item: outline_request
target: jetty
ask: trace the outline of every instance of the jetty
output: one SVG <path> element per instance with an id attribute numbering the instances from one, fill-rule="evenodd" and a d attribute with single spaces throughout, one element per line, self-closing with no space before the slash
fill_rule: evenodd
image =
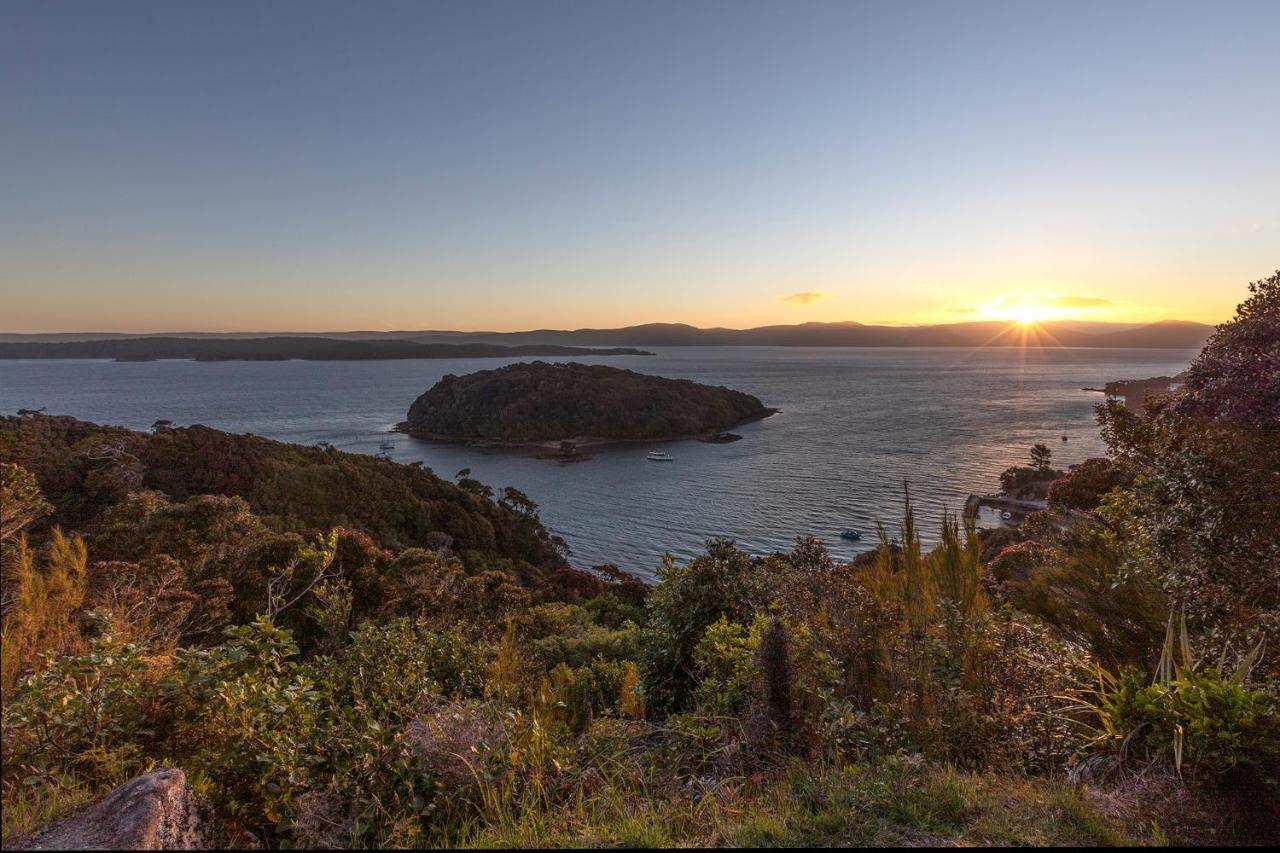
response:
<path id="1" fill-rule="evenodd" d="M 966 500 L 963 512 L 964 521 L 972 523 L 976 521 L 978 514 L 983 506 L 999 511 L 1008 511 L 1020 520 L 1028 514 L 1046 509 L 1048 503 L 1044 500 L 1030 499 L 1015 499 L 1002 494 L 982 495 L 970 494 Z"/>

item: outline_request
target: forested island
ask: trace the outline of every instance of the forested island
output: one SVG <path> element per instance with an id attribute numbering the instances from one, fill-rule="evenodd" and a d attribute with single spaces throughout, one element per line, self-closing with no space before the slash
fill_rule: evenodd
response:
<path id="1" fill-rule="evenodd" d="M 414 401 L 401 428 L 410 434 L 437 439 L 505 445 L 516 445 L 571 440 L 577 443 L 665 439 L 705 436 L 776 413 L 754 396 L 728 388 L 654 376 L 601 365 L 532 362 L 458 376 L 448 375 Z"/>
<path id="2" fill-rule="evenodd" d="M 0 342 L 0 359 L 110 359 L 133 362 L 178 359 L 201 361 L 358 360 L 434 359 L 482 357 L 651 355 L 645 351 L 632 348 L 588 348 L 550 344 L 506 345 L 479 343 L 423 343 L 406 340 L 339 340 L 319 337 L 281 336 L 258 338 L 193 338 L 148 336 L 133 338 L 62 342 Z"/>
<path id="3" fill-rule="evenodd" d="M 1146 401 L 1142 416 L 1111 400 L 1097 408 L 1108 455 L 1061 473 L 1046 491 L 1046 507 L 1013 527 L 984 531 L 945 520 L 935 549 L 924 549 L 910 501 L 874 551 L 842 563 L 812 538 L 777 553 L 751 554 L 722 539 L 687 561 L 665 558 L 651 586 L 605 566 L 576 572 L 528 495 L 384 459 L 158 422 L 150 434 L 39 414 L 0 418 L 0 543 L 2 550 L 3 839 L 5 848 L 138 845 L 250 848 L 1229 844 L 1274 842 L 1280 794 L 1280 273 L 1256 284 L 1234 321 L 1219 327 L 1174 394 Z M 1037 448 L 1032 468 L 1048 472 L 1051 458 Z"/>

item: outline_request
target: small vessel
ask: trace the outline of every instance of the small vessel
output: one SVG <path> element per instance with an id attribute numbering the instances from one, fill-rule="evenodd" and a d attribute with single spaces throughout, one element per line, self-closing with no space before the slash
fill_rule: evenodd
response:
<path id="1" fill-rule="evenodd" d="M 840 538 L 847 540 L 856 541 L 862 539 L 862 534 L 860 531 L 852 529 L 847 529 L 840 533 Z"/>
<path id="2" fill-rule="evenodd" d="M 1012 518 L 1012 514 L 1009 510 L 1005 510 L 1001 512 L 1000 517 L 1004 520 L 1009 520 Z"/>
<path id="3" fill-rule="evenodd" d="M 380 445 L 380 450 L 386 452 L 391 451 L 395 449 L 395 443 L 389 440 L 385 440 Z"/>
<path id="4" fill-rule="evenodd" d="M 650 451 L 647 455 L 647 460 L 653 462 L 670 462 L 674 461 L 674 458 L 665 452 L 661 451 Z"/>

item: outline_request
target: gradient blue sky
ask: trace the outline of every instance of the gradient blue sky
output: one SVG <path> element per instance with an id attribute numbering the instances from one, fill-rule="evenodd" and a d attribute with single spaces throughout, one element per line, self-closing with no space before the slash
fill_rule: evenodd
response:
<path id="1" fill-rule="evenodd" d="M 1280 264 L 1280 2 L 469 3 L 4 2 L 0 9 L 0 267 L 4 330 L 516 329 L 672 321 L 736 326 L 811 320 L 934 322 L 1001 315 L 1025 306 L 1082 318 L 1226 320 L 1248 283 Z"/>

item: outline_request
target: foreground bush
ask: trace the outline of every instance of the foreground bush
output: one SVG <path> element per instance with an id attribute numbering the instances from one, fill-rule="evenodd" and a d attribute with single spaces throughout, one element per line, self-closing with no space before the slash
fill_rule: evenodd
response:
<path id="1" fill-rule="evenodd" d="M 1214 785 L 1229 777 L 1250 779 L 1260 786 L 1259 796 L 1280 784 L 1280 693 L 1273 682 L 1269 689 L 1250 687 L 1247 682 L 1262 650 L 1261 644 L 1231 670 L 1220 661 L 1216 666 L 1194 656 L 1184 619 L 1177 632 L 1170 616 L 1162 656 L 1153 680 L 1131 666 L 1112 674 L 1101 670 L 1098 689 L 1083 694 L 1087 700 L 1074 710 L 1086 712 L 1092 737 L 1085 750 L 1112 759 L 1119 767 L 1146 766 L 1160 761 L 1201 784 Z"/>

